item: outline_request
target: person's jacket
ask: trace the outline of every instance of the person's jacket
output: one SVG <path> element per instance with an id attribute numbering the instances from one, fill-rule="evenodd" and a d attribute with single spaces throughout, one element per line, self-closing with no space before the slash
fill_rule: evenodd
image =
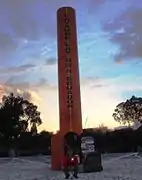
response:
<path id="1" fill-rule="evenodd" d="M 78 165 L 78 160 L 77 156 L 70 157 L 68 156 L 64 156 L 63 163 L 63 165 L 65 168 L 70 166 L 74 166 Z"/>

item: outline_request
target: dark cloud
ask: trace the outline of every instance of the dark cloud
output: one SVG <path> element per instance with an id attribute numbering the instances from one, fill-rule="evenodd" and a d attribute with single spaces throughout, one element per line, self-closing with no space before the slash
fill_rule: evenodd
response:
<path id="1" fill-rule="evenodd" d="M 115 61 L 118 62 L 131 59 L 140 58 L 141 60 L 142 56 L 142 8 L 140 7 L 138 7 L 132 6 L 126 10 L 123 14 L 113 21 L 106 24 L 105 23 L 104 30 L 110 32 L 111 37 L 110 40 L 115 43 L 119 45 L 120 49 L 120 51 L 115 57 Z"/>
<path id="2" fill-rule="evenodd" d="M 44 89 L 48 88 L 46 89 L 50 90 L 48 89 L 53 90 L 57 89 L 57 85 L 53 83 L 49 83 L 47 79 L 43 78 L 39 79 L 39 80 L 35 85 L 34 83 L 33 87 L 38 89 L 43 88 L 43 89 L 46 88 Z"/>
<path id="3" fill-rule="evenodd" d="M 23 98 L 30 101 L 32 100 L 32 96 L 31 91 L 27 88 L 29 85 L 27 87 L 27 84 L 21 84 L 23 83 L 15 84 L 17 83 L 13 84 L 8 82 L 4 84 L 1 84 L 0 87 L 0 101 L 3 95 L 6 95 L 12 93 L 13 93 L 17 96 L 18 95 L 22 96 Z"/>
<path id="4" fill-rule="evenodd" d="M 51 86 L 52 89 L 53 87 L 46 81 L 48 80 L 41 78 L 43 79 L 38 79 L 40 80 L 36 83 L 32 84 L 28 82 L 24 81 L 20 80 L 22 79 L 17 79 L 17 77 L 13 76 L 9 79 L 9 80 L 2 84 L 0 84 L 0 100 L 1 98 L 4 94 L 8 94 L 13 93 L 16 95 L 20 95 L 21 96 L 25 99 L 29 100 L 30 101 L 37 99 L 37 100 L 41 98 L 38 95 L 38 90 L 43 87 L 45 87 L 49 88 Z"/>
<path id="5" fill-rule="evenodd" d="M 57 62 L 56 58 L 49 58 L 48 60 L 47 58 L 45 65 L 49 65 L 48 66 L 56 64 Z"/>
<path id="6" fill-rule="evenodd" d="M 29 91 L 25 91 L 21 93 L 18 93 L 17 91 L 17 95 L 22 95 L 23 98 L 30 101 L 32 100 L 32 95 Z"/>
<path id="7" fill-rule="evenodd" d="M 11 88 L 16 90 L 17 89 L 25 90 L 30 89 L 35 89 L 45 87 L 49 87 L 52 85 L 47 81 L 48 80 L 44 78 L 40 78 L 37 82 L 32 83 L 27 81 L 23 81 L 25 80 L 20 78 L 22 77 L 17 76 L 14 76 L 10 77 L 4 84 L 3 82 L 3 86 L 7 87 L 11 87 Z"/>
<path id="8" fill-rule="evenodd" d="M 27 71 L 27 70 L 31 70 L 32 68 L 37 67 L 35 65 L 31 64 L 24 64 L 26 65 L 22 65 L 17 67 L 3 68 L 0 68 L 0 74 L 15 74 Z"/>
<path id="9" fill-rule="evenodd" d="M 94 14 L 98 13 L 98 12 L 102 6 L 103 5 L 107 3 L 107 2 L 111 0 L 99 0 L 93 1 L 95 0 L 88 0 L 90 1 L 86 1 L 86 8 L 84 8 L 88 11 L 89 15 L 90 13 L 94 15 Z"/>
<path id="10" fill-rule="evenodd" d="M 40 37 L 45 34 L 49 34 L 51 36 L 56 34 L 55 31 L 54 25 L 55 18 L 53 18 L 53 14 L 55 10 L 54 11 L 49 9 L 50 4 L 53 2 L 49 2 L 44 0 L 36 0 L 38 1 L 30 0 L 23 0 L 25 1 L 18 0 L 20 1 L 16 0 L 8 1 L 10 0 L 6 0 L 1 2 L 0 3 L 0 9 L 1 13 L 5 18 L 7 22 L 7 28 L 10 28 L 13 35 L 13 36 L 21 38 L 25 38 L 30 40 L 36 40 Z M 1 25 L 6 22 L 4 22 L 2 20 Z"/>
<path id="11" fill-rule="evenodd" d="M 16 42 L 12 39 L 8 33 L 0 32 L 0 52 L 3 53 L 3 51 L 7 51 L 8 49 L 8 51 L 15 50 L 17 46 Z"/>
<path id="12" fill-rule="evenodd" d="M 35 85 L 38 87 L 40 87 L 43 86 L 41 87 L 46 86 L 50 86 L 50 85 L 46 79 L 45 78 L 41 78 L 37 84 Z"/>
<path id="13" fill-rule="evenodd" d="M 123 64 L 124 61 L 118 57 L 117 59 L 116 57 L 118 56 L 115 56 L 115 61 L 117 64 Z"/>
<path id="14" fill-rule="evenodd" d="M 91 87 L 92 88 L 99 88 L 108 87 L 109 85 L 105 83 L 104 84 L 102 83 L 103 84 L 99 83 L 101 84 L 96 84 Z"/>
<path id="15" fill-rule="evenodd" d="M 14 94 L 14 95 L 23 97 L 25 100 L 32 101 L 32 93 L 31 92 L 27 90 L 22 90 L 24 91 L 17 89 L 12 89 L 12 86 L 11 88 L 7 88 L 7 91 L 5 91 L 6 94 L 10 94 L 12 91 Z"/>
<path id="16" fill-rule="evenodd" d="M 82 79 L 81 80 L 81 84 L 86 85 L 92 89 L 93 88 L 100 88 L 105 87 L 110 85 L 111 84 L 107 81 L 105 81 L 107 80 L 100 77 L 96 77 L 98 76 L 94 77 L 89 77 Z"/>
<path id="17" fill-rule="evenodd" d="M 22 79 L 20 78 L 22 77 L 13 76 L 11 77 L 4 83 L 2 84 L 6 87 L 12 87 L 12 89 L 30 89 L 31 85 L 30 83 L 25 81 Z"/>
<path id="18" fill-rule="evenodd" d="M 56 11 L 53 5 L 53 7 L 52 8 L 53 3 L 47 0 L 36 0 L 38 1 L 32 0 L 9 0 L 3 0 L 5 1 L 0 1 L 0 57 L 1 55 L 0 65 L 7 64 L 12 61 L 13 56 L 17 53 L 24 44 L 22 40 L 27 40 L 27 42 L 34 42 L 34 46 L 36 44 L 35 42 L 39 41 L 41 38 L 46 37 L 55 38 L 56 36 Z M 29 52 L 29 47 L 28 50 Z"/>

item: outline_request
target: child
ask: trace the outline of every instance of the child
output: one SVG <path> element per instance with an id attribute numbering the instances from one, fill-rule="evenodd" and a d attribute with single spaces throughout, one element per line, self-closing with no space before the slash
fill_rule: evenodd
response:
<path id="1" fill-rule="evenodd" d="M 73 176 L 76 178 L 78 178 L 78 174 L 77 176 L 78 172 L 78 162 L 79 164 L 77 156 L 75 154 L 74 156 L 72 152 L 67 152 L 67 153 L 64 157 L 63 162 L 63 166 L 66 180 L 67 179 L 70 177 L 70 173 L 71 169 L 73 172 Z"/>

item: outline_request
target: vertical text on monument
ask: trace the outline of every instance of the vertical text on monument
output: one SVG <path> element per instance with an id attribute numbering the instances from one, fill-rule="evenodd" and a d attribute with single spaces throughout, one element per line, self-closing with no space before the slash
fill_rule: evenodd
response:
<path id="1" fill-rule="evenodd" d="M 66 56 L 65 59 L 66 75 L 67 78 L 66 79 L 67 96 L 67 106 L 68 108 L 72 108 L 73 106 L 73 100 L 72 85 L 73 85 L 72 80 L 72 60 L 70 56 L 71 49 L 70 42 L 71 31 L 70 24 L 70 19 L 68 18 L 67 11 L 67 7 L 66 9 L 64 19 L 65 23 L 64 32 L 65 48 L 65 52 Z"/>

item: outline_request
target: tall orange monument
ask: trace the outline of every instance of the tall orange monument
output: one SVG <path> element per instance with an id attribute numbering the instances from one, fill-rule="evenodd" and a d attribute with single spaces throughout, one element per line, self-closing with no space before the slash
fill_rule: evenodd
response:
<path id="1" fill-rule="evenodd" d="M 52 169 L 56 170 L 61 168 L 62 164 L 62 159 L 64 151 L 63 149 L 64 143 L 64 136 L 69 132 L 74 132 L 79 135 L 82 133 L 82 125 L 81 104 L 79 74 L 78 54 L 77 41 L 76 18 L 75 14 L 75 10 L 71 7 L 63 7 L 57 10 L 57 35 L 58 41 L 57 39 L 58 49 L 58 74 L 59 96 L 59 106 L 60 124 L 60 128 L 58 133 L 53 136 L 51 146 L 51 150 L 52 156 L 51 160 L 52 164 Z"/>

